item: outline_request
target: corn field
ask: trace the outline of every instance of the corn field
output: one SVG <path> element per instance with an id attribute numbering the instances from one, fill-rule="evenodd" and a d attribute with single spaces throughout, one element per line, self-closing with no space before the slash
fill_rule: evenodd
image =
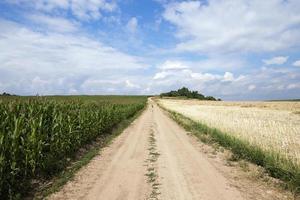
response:
<path id="1" fill-rule="evenodd" d="M 69 98 L 68 100 L 51 98 L 45 98 L 37 97 L 35 98 L 17 98 L 0 100 L 0 199 L 17 198 L 19 192 L 26 191 L 30 185 L 30 180 L 40 177 L 49 177 L 65 168 L 68 159 L 73 157 L 79 149 L 97 138 L 104 138 L 108 136 L 113 128 L 123 120 L 131 117 L 145 106 L 146 97 L 131 97 L 129 103 L 116 103 L 108 98 L 102 97 L 98 103 L 95 96 L 93 100 Z M 115 97 L 116 100 L 123 97 Z"/>

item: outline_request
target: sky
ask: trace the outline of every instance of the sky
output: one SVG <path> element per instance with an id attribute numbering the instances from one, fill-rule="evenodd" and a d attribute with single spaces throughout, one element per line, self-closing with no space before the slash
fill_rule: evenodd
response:
<path id="1" fill-rule="evenodd" d="M 203 0 L 187 1 L 165 0 L 6 0 L 0 0 L 0 93 L 7 92 L 20 95 L 45 95 L 114 94 L 131 95 L 158 94 L 185 86 L 192 90 L 197 90 L 201 93 L 226 100 L 259 100 L 300 98 L 300 0 L 270 0 L 266 1 L 256 0 Z"/>

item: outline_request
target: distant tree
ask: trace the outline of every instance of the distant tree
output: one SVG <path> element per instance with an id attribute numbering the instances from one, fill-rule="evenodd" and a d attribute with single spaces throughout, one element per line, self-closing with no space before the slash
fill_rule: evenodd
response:
<path id="1" fill-rule="evenodd" d="M 211 96 L 208 96 L 204 98 L 207 100 L 217 101 L 216 100 L 215 98 Z"/>
<path id="2" fill-rule="evenodd" d="M 205 96 L 197 91 L 190 91 L 187 87 L 183 87 L 175 91 L 171 91 L 166 93 L 162 93 L 161 92 L 160 97 L 181 97 L 192 98 L 202 100 L 211 100 L 216 101 L 216 99 L 214 97 L 210 96 L 205 97 Z"/>
<path id="3" fill-rule="evenodd" d="M 0 94 L 0 96 L 16 96 L 18 95 L 8 93 L 6 92 L 2 92 L 4 93 Z"/>
<path id="4" fill-rule="evenodd" d="M 2 96 L 11 96 L 11 94 L 4 92 L 3 92 Z"/>
<path id="5" fill-rule="evenodd" d="M 184 87 L 180 89 L 178 89 L 178 92 L 179 96 L 184 96 L 188 97 L 191 92 L 187 89 L 189 88 Z"/>

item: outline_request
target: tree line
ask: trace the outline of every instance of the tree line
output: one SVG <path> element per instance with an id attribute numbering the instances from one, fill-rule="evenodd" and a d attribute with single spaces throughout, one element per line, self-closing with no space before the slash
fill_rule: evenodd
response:
<path id="1" fill-rule="evenodd" d="M 205 96 L 197 91 L 191 91 L 187 88 L 185 87 L 181 87 L 183 88 L 176 90 L 178 91 L 172 91 L 160 94 L 160 97 L 183 97 L 196 99 L 203 100 L 221 101 L 221 99 L 216 99 L 215 97 L 211 96 Z"/>
<path id="2" fill-rule="evenodd" d="M 0 96 L 16 96 L 18 95 L 7 93 L 8 92 L 4 92 L 1 94 L 0 92 Z"/>

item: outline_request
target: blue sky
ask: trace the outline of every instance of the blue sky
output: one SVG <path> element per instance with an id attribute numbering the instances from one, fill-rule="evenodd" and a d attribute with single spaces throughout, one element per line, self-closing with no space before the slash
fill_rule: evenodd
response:
<path id="1" fill-rule="evenodd" d="M 1 0 L 0 7 L 0 92 L 8 92 L 22 95 L 81 94 L 157 94 L 185 86 L 195 90 L 227 100 L 250 100 L 300 98 L 300 0 L 270 0 L 266 1 L 228 0 L 185 1 L 165 0 L 112 0 Z"/>

